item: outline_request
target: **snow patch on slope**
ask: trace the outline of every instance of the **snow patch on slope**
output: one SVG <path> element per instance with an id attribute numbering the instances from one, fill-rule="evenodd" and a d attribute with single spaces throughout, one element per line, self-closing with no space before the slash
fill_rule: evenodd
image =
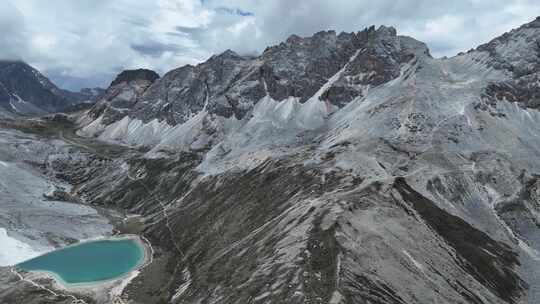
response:
<path id="1" fill-rule="evenodd" d="M 422 264 L 415 260 L 409 252 L 405 250 L 402 250 L 403 254 L 410 260 L 415 267 L 422 271 L 424 270 L 424 268 Z"/>
<path id="2" fill-rule="evenodd" d="M 37 251 L 27 244 L 9 236 L 5 228 L 0 228 L 0 266 L 11 266 L 21 262 L 33 258 L 43 253 L 38 251 Z"/>
<path id="3" fill-rule="evenodd" d="M 156 119 L 153 120 L 147 123 L 143 123 L 143 121 L 136 119 L 131 119 L 128 115 L 121 120 L 114 123 L 106 127 L 106 129 L 100 134 L 98 138 L 105 141 L 118 141 L 126 144 L 138 146 L 152 146 L 158 143 L 161 139 L 172 127 L 165 122 L 160 122 Z"/>
<path id="4" fill-rule="evenodd" d="M 28 102 L 23 99 L 18 95 L 14 93 L 13 92 L 10 99 L 9 104 L 13 112 L 16 113 L 25 115 L 30 114 L 43 114 L 46 112 L 45 111 Z"/>
<path id="5" fill-rule="evenodd" d="M 156 119 L 146 123 L 138 119 L 133 119 L 127 116 L 120 120 L 108 125 L 103 124 L 103 115 L 102 115 L 84 127 L 77 131 L 77 135 L 87 137 L 96 137 L 101 140 L 105 141 L 131 145 L 136 146 L 152 146 L 158 144 L 162 138 L 173 128 L 165 122 L 160 122 Z"/>
<path id="6" fill-rule="evenodd" d="M 85 137 L 93 137 L 98 135 L 104 131 L 106 127 L 107 126 L 103 124 L 103 115 L 102 115 L 79 130 L 77 131 L 77 135 Z M 85 114 L 83 117 L 87 117 Z M 85 120 L 81 120 L 81 122 L 83 121 Z"/>
<path id="7" fill-rule="evenodd" d="M 337 110 L 336 106 L 331 106 L 319 98 L 338 80 L 351 62 L 357 57 L 361 50 L 357 50 L 347 63 L 335 74 L 310 98 L 304 103 L 300 103 L 300 98 L 291 96 L 278 102 L 272 98 L 268 94 L 256 103 L 248 120 L 242 125 L 235 129 L 239 132 L 232 133 L 210 151 L 198 169 L 208 174 L 215 174 L 233 167 L 240 169 L 250 168 L 259 164 L 269 157 L 293 152 L 289 147 L 304 144 L 307 139 L 311 137 L 308 133 L 315 133 L 326 125 L 327 120 L 330 114 Z"/>
<path id="8" fill-rule="evenodd" d="M 214 146 L 206 155 L 205 159 L 198 169 L 207 174 L 216 174 L 230 168 L 245 169 L 254 167 L 269 158 L 293 152 L 293 147 L 301 145 L 309 138 L 313 136 L 308 133 L 315 133 L 320 128 L 324 126 L 329 113 L 325 103 L 317 98 L 311 98 L 302 104 L 297 97 L 289 97 L 279 102 L 266 95 L 257 103 L 252 111 L 250 118 L 235 128 L 236 132 L 229 132 L 220 143 Z"/>

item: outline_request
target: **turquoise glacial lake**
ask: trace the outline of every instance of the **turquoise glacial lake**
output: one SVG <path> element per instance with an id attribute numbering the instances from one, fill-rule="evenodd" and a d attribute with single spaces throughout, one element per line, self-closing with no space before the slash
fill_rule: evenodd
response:
<path id="1" fill-rule="evenodd" d="M 129 273 L 144 262 L 144 248 L 136 241 L 132 239 L 120 239 L 118 240 L 101 240 L 81 243 L 57 250 L 51 252 L 18 264 L 17 267 L 26 271 L 42 271 L 49 272 L 55 275 L 65 283 L 70 284 L 90 283 L 115 279 L 119 278 Z"/>

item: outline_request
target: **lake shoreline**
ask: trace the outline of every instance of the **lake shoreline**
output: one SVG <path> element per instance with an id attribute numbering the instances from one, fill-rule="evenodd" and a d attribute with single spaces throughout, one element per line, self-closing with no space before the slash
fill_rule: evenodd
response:
<path id="1" fill-rule="evenodd" d="M 133 269 L 123 275 L 116 278 L 91 282 L 77 283 L 69 283 L 62 279 L 60 275 L 52 271 L 34 270 L 28 271 L 13 265 L 14 270 L 18 272 L 22 272 L 23 277 L 32 281 L 44 279 L 48 279 L 52 280 L 55 289 L 76 293 L 100 295 L 109 294 L 112 296 L 119 296 L 123 290 L 140 272 L 140 271 L 151 263 L 153 259 L 153 248 L 147 239 L 142 236 L 130 234 L 128 235 L 120 235 L 109 237 L 102 237 L 77 243 L 58 249 L 59 250 L 87 243 L 102 241 L 117 241 L 129 239 L 133 241 L 141 248 L 143 253 L 141 259 Z"/>

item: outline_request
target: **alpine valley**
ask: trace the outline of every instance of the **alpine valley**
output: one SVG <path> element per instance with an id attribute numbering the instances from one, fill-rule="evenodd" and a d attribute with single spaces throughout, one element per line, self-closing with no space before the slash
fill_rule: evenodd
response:
<path id="1" fill-rule="evenodd" d="M 122 71 L 105 91 L 90 89 L 77 93 L 61 90 L 33 68 L 23 62 L 0 62 L 0 262 L 0 302 L 13 304 L 62 303 L 189 303 L 214 304 L 278 303 L 455 304 L 540 303 L 540 18 L 453 58 L 434 58 L 425 44 L 410 37 L 400 36 L 393 27 L 370 27 L 356 33 L 319 32 L 310 37 L 290 36 L 285 42 L 266 48 L 260 56 L 243 56 L 229 50 L 199 64 L 180 67 L 161 76 L 146 69 Z M 96 285 L 65 286 L 49 275 L 19 269 L 16 264 L 49 251 L 82 241 L 120 235 L 139 237 L 145 243 L 147 263 L 126 277 Z"/>

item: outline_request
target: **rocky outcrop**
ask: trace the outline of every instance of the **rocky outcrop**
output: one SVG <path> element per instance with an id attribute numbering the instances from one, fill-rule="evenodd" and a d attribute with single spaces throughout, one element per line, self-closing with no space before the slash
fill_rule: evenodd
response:
<path id="1" fill-rule="evenodd" d="M 110 124 L 124 117 L 134 107 L 137 102 L 139 97 L 159 78 L 159 75 L 153 71 L 145 69 L 138 69 L 136 70 L 127 70 L 120 73 L 112 82 L 109 88 L 101 94 L 101 97 L 89 113 L 89 117 L 93 119 L 97 119 L 101 117 L 101 122 L 106 125 Z"/>
<path id="2" fill-rule="evenodd" d="M 482 45 L 477 48 L 478 51 L 487 52 L 490 56 L 488 64 L 494 68 L 505 71 L 510 77 L 507 81 L 491 84 L 486 91 L 486 97 L 495 100 L 503 100 L 511 102 L 516 102 L 523 106 L 538 109 L 540 106 L 540 39 L 539 35 L 540 31 L 540 17 L 535 20 L 494 39 L 488 43 Z"/>
<path id="3" fill-rule="evenodd" d="M 158 79 L 159 75 L 155 72 L 151 70 L 145 69 L 137 69 L 133 70 L 125 70 L 120 73 L 112 82 L 110 86 L 118 85 L 124 83 L 129 83 L 135 81 L 147 81 L 152 83 Z"/>

